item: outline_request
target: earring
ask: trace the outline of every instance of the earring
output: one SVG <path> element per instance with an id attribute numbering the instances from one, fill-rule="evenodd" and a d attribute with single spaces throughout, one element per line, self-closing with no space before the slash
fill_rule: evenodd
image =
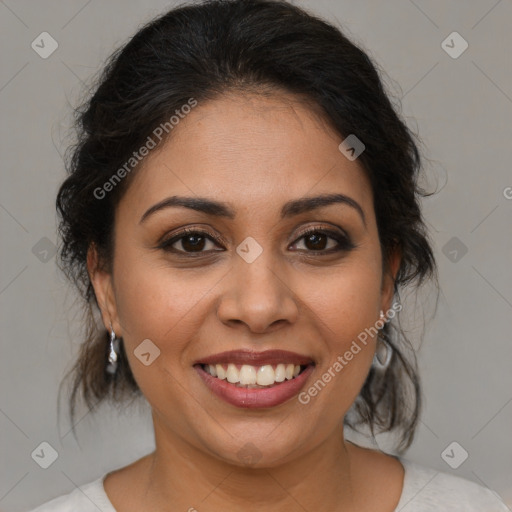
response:
<path id="1" fill-rule="evenodd" d="M 113 329 L 112 324 L 109 325 L 111 330 L 110 335 L 110 344 L 109 349 L 108 362 L 106 368 L 107 373 L 113 375 L 116 373 L 118 364 L 117 360 L 118 356 L 119 338 L 117 338 Z"/>
<path id="2" fill-rule="evenodd" d="M 393 354 L 393 350 L 391 346 L 387 341 L 384 333 L 381 331 L 378 336 L 377 345 L 372 364 L 372 367 L 376 369 L 376 370 L 385 371 L 389 365 Z M 381 310 L 380 315 L 381 320 L 385 320 L 385 324 L 388 321 L 382 310 Z"/>

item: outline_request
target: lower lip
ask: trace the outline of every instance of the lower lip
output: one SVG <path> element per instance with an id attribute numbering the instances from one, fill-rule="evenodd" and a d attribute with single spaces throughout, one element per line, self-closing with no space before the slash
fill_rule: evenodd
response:
<path id="1" fill-rule="evenodd" d="M 270 388 L 240 388 L 224 380 L 219 379 L 212 376 L 208 373 L 199 365 L 194 367 L 209 389 L 218 396 L 232 405 L 242 408 L 267 408 L 279 405 L 297 395 L 314 369 L 314 365 L 307 365 L 305 370 L 295 378 L 276 384 Z"/>

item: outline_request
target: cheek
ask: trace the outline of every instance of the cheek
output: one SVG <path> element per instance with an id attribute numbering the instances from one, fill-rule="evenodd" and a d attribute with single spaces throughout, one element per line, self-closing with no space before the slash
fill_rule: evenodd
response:
<path id="1" fill-rule="evenodd" d="M 354 400 L 364 383 L 373 358 L 373 350 L 376 339 L 375 332 L 372 328 L 378 319 L 381 295 L 381 275 L 378 261 L 371 263 L 362 259 L 355 259 L 349 264 L 333 269 L 329 275 L 318 275 L 302 282 L 303 290 L 302 295 L 313 314 L 309 314 L 309 321 L 314 322 L 314 330 L 322 341 L 320 349 L 322 356 L 317 378 L 323 382 L 310 391 L 320 406 L 330 407 L 335 404 L 337 413 L 346 411 Z"/>
<path id="2" fill-rule="evenodd" d="M 381 274 L 377 264 L 369 264 L 363 260 L 354 258 L 351 262 L 332 268 L 328 272 L 312 273 L 298 282 L 296 290 L 302 290 L 299 294 L 313 311 L 320 325 L 324 325 L 327 337 L 333 343 L 338 343 L 342 346 L 349 340 L 355 337 L 367 327 L 374 324 L 380 308 L 381 292 Z"/>
<path id="3" fill-rule="evenodd" d="M 127 260 L 119 262 L 116 283 L 116 298 L 119 318 L 123 329 L 123 338 L 130 367 L 136 381 L 145 397 L 156 410 L 165 403 L 168 411 L 185 411 L 195 403 L 184 395 L 181 383 L 184 373 L 192 370 L 186 367 L 190 350 L 204 321 L 204 313 L 208 298 L 208 291 L 214 287 L 221 277 L 208 274 L 180 273 L 168 267 L 145 264 L 143 259 L 139 258 L 137 263 Z M 136 355 L 142 352 L 138 348 L 143 341 L 149 339 L 161 352 L 147 367 Z M 173 421 L 180 422 L 179 418 L 173 417 Z"/>
<path id="4" fill-rule="evenodd" d="M 206 272 L 174 269 L 162 263 L 149 262 L 141 255 L 137 258 L 124 258 L 119 260 L 115 277 L 117 310 L 127 344 L 132 350 L 144 339 L 150 339 L 161 349 L 162 353 L 176 355 L 187 341 L 198 329 L 203 317 L 204 306 L 208 301 L 208 292 L 213 289 L 221 277 L 218 272 Z"/>

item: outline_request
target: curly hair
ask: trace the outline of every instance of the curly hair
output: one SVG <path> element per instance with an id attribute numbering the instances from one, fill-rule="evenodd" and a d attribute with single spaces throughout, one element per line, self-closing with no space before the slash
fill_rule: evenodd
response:
<path id="1" fill-rule="evenodd" d="M 388 269 L 389 255 L 399 247 L 401 260 L 394 284 L 395 298 L 403 287 L 413 283 L 418 287 L 430 277 L 437 283 L 437 267 L 420 207 L 420 198 L 429 195 L 420 187 L 418 178 L 422 169 L 418 138 L 408 127 L 384 90 L 377 67 L 366 53 L 334 26 L 314 15 L 284 1 L 262 0 L 208 0 L 192 5 L 183 5 L 172 9 L 143 26 L 130 40 L 111 55 L 97 78 L 91 94 L 75 112 L 76 143 L 68 148 L 66 159 L 67 176 L 58 191 L 56 205 L 59 216 L 59 267 L 79 290 L 84 312 L 84 337 L 76 362 L 65 378 L 72 378 L 69 408 L 73 428 L 78 391 L 90 411 L 105 398 L 117 405 L 142 395 L 130 369 L 122 342 L 117 373 L 113 376 L 105 371 L 109 336 L 98 317 L 99 306 L 87 271 L 87 251 L 94 244 L 102 268 L 110 271 L 112 267 L 113 229 L 116 207 L 137 171 L 137 166 L 101 200 L 95 193 L 142 145 L 149 135 L 192 97 L 198 102 L 212 100 L 230 91 L 266 92 L 276 90 L 299 95 L 314 106 L 342 137 L 354 134 L 365 144 L 365 151 L 357 158 L 371 182 L 384 270 Z M 392 362 L 384 374 L 371 369 L 359 395 L 345 419 L 345 424 L 356 430 L 360 424 L 369 427 L 372 432 L 401 432 L 399 450 L 410 447 L 419 418 L 422 400 L 415 356 L 410 343 L 397 317 L 382 329 L 393 350 Z"/>

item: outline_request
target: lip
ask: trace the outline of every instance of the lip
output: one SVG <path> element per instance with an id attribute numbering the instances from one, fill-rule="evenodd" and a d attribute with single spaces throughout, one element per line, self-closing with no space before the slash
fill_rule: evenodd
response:
<path id="1" fill-rule="evenodd" d="M 281 363 L 299 365 L 308 365 L 315 362 L 311 357 L 293 352 L 281 350 L 270 350 L 259 352 L 248 350 L 233 350 L 219 353 L 203 358 L 199 359 L 193 363 L 194 365 L 205 364 L 220 364 L 231 363 L 241 365 L 245 364 L 254 366 L 275 365 Z"/>
<path id="2" fill-rule="evenodd" d="M 240 388 L 224 380 L 214 377 L 205 371 L 199 363 L 194 365 L 194 368 L 208 388 L 216 395 L 228 403 L 240 408 L 268 408 L 277 406 L 287 401 L 297 395 L 304 386 L 309 377 L 313 371 L 315 366 L 312 362 L 295 378 L 276 384 L 269 388 Z"/>

